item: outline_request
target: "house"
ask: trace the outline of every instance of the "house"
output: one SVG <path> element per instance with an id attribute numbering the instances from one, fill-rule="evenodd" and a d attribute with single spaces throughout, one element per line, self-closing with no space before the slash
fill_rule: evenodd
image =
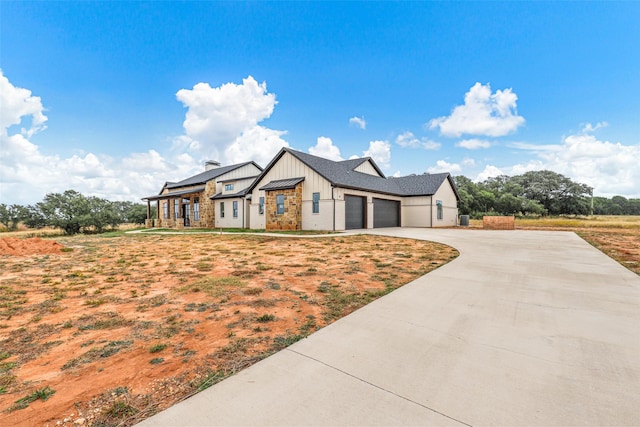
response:
<path id="1" fill-rule="evenodd" d="M 261 174 L 247 190 L 247 196 L 250 200 L 250 228 L 272 230 L 340 230 L 385 227 L 430 227 L 455 226 L 457 222 L 459 196 L 450 173 L 415 175 L 397 178 L 386 178 L 373 160 L 368 157 L 342 161 L 333 161 L 283 147 Z"/>
<path id="2" fill-rule="evenodd" d="M 262 168 L 253 161 L 221 167 L 219 162 L 209 160 L 205 165 L 205 171 L 196 175 L 177 182 L 166 182 L 159 194 L 142 198 L 147 201 L 148 213 L 146 227 L 165 227 L 172 228 L 195 227 L 211 228 L 216 227 L 242 227 L 249 222 L 247 201 L 244 192 L 262 172 Z M 158 218 L 154 220 L 150 218 L 150 208 L 152 201 L 157 203 Z"/>
<path id="3" fill-rule="evenodd" d="M 330 160 L 283 147 L 263 171 L 254 161 L 220 168 L 218 163 L 209 162 L 205 172 L 176 183 L 166 183 L 159 195 L 146 197 L 149 208 L 152 201 L 158 202 L 159 219 L 147 221 L 147 227 L 173 227 L 244 228 L 274 230 L 340 230 L 386 227 L 434 227 L 453 226 L 457 225 L 459 195 L 450 173 L 412 175 L 398 178 L 385 176 L 373 160 L 369 157 L 338 161 Z"/>

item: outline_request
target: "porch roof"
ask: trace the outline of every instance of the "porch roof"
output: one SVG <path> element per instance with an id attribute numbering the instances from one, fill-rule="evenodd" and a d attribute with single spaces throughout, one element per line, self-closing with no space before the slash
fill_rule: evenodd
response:
<path id="1" fill-rule="evenodd" d="M 189 194 L 199 193 L 205 191 L 205 186 L 200 186 L 202 187 L 197 187 L 185 190 L 176 191 L 158 195 L 150 196 L 144 198 L 141 200 L 146 200 L 151 201 L 156 200 L 169 199 Z"/>
<path id="2" fill-rule="evenodd" d="M 258 190 L 264 190 L 268 191 L 290 189 L 295 188 L 296 185 L 303 181 L 304 181 L 305 177 L 297 177 L 299 178 L 294 178 L 277 180 L 271 181 Z"/>

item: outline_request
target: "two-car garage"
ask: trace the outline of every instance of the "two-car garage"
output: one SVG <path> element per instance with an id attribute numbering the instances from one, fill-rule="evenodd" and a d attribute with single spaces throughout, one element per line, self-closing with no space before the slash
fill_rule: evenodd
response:
<path id="1" fill-rule="evenodd" d="M 396 227 L 400 226 L 400 202 L 393 200 L 373 198 L 373 228 L 388 227 Z M 359 229 L 366 228 L 367 198 L 362 196 L 345 195 L 345 229 Z"/>

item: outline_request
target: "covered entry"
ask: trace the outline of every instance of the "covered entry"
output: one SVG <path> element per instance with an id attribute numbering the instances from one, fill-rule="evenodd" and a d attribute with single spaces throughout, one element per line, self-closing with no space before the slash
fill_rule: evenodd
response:
<path id="1" fill-rule="evenodd" d="M 365 197 L 345 195 L 345 229 L 360 229 L 365 228 L 366 200 Z"/>
<path id="2" fill-rule="evenodd" d="M 373 224 L 374 228 L 385 227 L 396 227 L 400 226 L 400 202 L 392 200 L 373 198 L 373 205 L 374 215 Z"/>

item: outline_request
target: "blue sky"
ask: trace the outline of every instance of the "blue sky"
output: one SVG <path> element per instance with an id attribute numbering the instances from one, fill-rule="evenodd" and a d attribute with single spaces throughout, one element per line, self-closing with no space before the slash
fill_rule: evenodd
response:
<path id="1" fill-rule="evenodd" d="M 214 158 L 225 164 L 254 160 L 264 166 L 282 145 L 334 159 L 371 155 L 387 175 L 446 171 L 478 180 L 501 174 L 515 175 L 530 170 L 550 169 L 595 187 L 595 195 L 640 197 L 640 2 L 346 2 L 315 3 L 301 2 L 26 2 L 0 1 L 0 203 L 35 203 L 47 193 L 72 189 L 113 200 L 135 200 L 158 192 L 165 181 L 176 181 L 203 170 L 203 161 Z"/>

